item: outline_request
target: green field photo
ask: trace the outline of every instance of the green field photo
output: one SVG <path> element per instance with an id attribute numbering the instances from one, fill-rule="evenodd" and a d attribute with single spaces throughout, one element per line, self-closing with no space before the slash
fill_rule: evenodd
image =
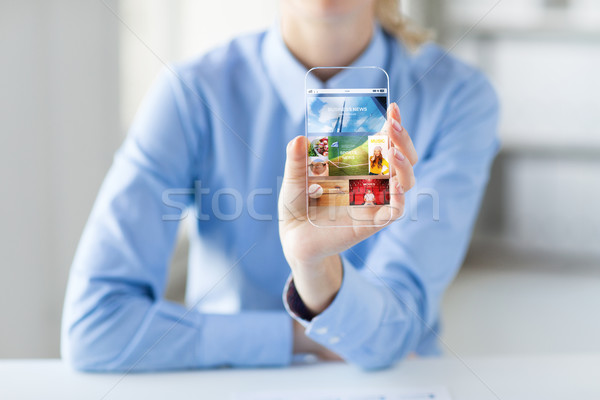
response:
<path id="1" fill-rule="evenodd" d="M 329 176 L 349 176 L 368 175 L 369 170 L 368 165 L 368 145 L 367 140 L 368 136 L 364 135 L 358 136 L 329 136 L 329 147 L 328 158 L 330 162 L 329 172 Z"/>

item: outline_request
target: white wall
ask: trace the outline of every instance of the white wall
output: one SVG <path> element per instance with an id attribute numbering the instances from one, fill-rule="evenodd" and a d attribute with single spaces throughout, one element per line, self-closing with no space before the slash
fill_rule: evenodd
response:
<path id="1" fill-rule="evenodd" d="M 120 138 L 118 114 L 118 25 L 99 0 L 90 2 L 59 0 L 6 0 L 0 2 L 0 52 L 2 59 L 2 73 L 0 77 L 0 169 L 2 222 L 0 228 L 0 312 L 2 323 L 0 331 L 0 357 L 33 357 L 58 356 L 59 324 L 67 272 L 80 234 L 99 186 Z"/>

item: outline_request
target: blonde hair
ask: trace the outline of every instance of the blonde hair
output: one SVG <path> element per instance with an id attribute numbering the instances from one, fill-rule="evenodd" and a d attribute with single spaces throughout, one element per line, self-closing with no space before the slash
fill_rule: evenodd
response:
<path id="1" fill-rule="evenodd" d="M 432 39 L 432 32 L 426 30 L 418 26 L 402 14 L 400 4 L 400 0 L 376 0 L 375 7 L 375 15 L 384 30 L 391 35 L 399 38 L 409 49 L 415 49 L 428 40 Z"/>

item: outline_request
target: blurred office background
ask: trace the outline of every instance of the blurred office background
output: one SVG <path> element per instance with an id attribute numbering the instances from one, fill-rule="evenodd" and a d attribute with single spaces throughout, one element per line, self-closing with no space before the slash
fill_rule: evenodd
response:
<path id="1" fill-rule="evenodd" d="M 459 355 L 480 355 L 600 351 L 598 311 L 600 307 L 600 105 L 600 3 L 590 0 L 404 0 L 403 7 L 411 17 L 437 32 L 436 40 L 454 54 L 482 68 L 495 84 L 503 105 L 501 132 L 503 147 L 497 159 L 467 260 L 443 302 L 444 342 Z M 196 0 L 0 0 L 0 48 L 2 71 L 0 75 L 0 169 L 2 222 L 0 226 L 0 358 L 58 357 L 61 308 L 70 264 L 81 232 L 103 178 L 143 96 L 164 63 L 187 59 L 242 32 L 264 29 L 272 23 L 277 13 L 277 0 L 207 2 Z M 173 263 L 169 296 L 180 299 L 185 283 L 185 237 L 183 233 Z"/>

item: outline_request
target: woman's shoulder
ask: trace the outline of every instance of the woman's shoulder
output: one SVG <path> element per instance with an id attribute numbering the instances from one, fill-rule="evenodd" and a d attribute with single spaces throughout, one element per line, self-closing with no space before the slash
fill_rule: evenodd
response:
<path id="1" fill-rule="evenodd" d="M 240 69 L 255 68 L 259 61 L 260 47 L 264 36 L 266 32 L 260 31 L 241 35 L 213 47 L 205 51 L 190 59 L 174 64 L 173 67 L 179 74 L 185 77 L 203 77 L 208 80 L 216 79 L 222 80 L 224 74 L 230 73 L 240 75 Z"/>
<path id="2" fill-rule="evenodd" d="M 488 95 L 495 95 L 488 79 L 482 71 L 457 57 L 448 50 L 433 42 L 425 43 L 416 50 L 412 51 L 408 49 L 401 43 L 397 41 L 394 52 L 395 58 L 394 69 L 391 73 L 399 76 L 403 86 L 407 86 L 416 92 L 426 93 L 434 92 L 438 98 L 445 93 L 451 93 L 464 86 L 477 85 Z"/>
<path id="3" fill-rule="evenodd" d="M 496 123 L 499 111 L 499 101 L 495 90 L 483 72 L 453 55 L 447 50 L 434 43 L 427 43 L 414 52 L 409 51 L 401 43 L 396 41 L 394 47 L 390 75 L 390 92 L 394 92 L 394 100 L 397 101 L 406 119 L 405 125 L 408 131 L 412 133 L 415 145 L 420 153 L 426 156 L 439 136 L 440 126 L 460 126 L 463 133 L 462 142 L 490 142 L 496 138 Z M 469 129 L 486 123 L 489 129 Z M 463 137 L 468 134 L 472 135 L 468 140 Z"/>
<path id="4" fill-rule="evenodd" d="M 448 50 L 433 42 L 428 42 L 421 47 L 418 51 L 413 54 L 413 71 L 417 73 L 426 73 L 431 76 L 442 75 L 447 77 L 452 77 L 459 80 L 464 79 L 476 73 L 481 73 L 478 69 L 464 61 L 460 60 Z"/>

